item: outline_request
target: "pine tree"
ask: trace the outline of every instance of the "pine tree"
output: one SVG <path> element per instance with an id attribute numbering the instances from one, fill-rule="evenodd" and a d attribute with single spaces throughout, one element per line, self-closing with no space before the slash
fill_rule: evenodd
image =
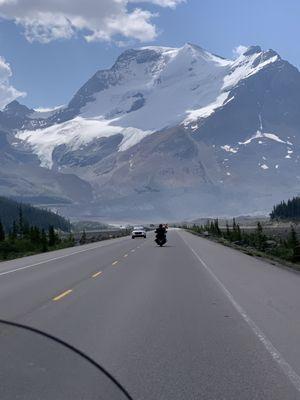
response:
<path id="1" fill-rule="evenodd" d="M 23 232 L 24 236 L 28 237 L 30 233 L 30 227 L 29 223 L 25 220 L 23 226 Z"/>
<path id="2" fill-rule="evenodd" d="M 50 246 L 55 246 L 56 242 L 57 242 L 56 240 L 56 236 L 55 231 L 53 225 L 51 225 L 50 224 L 48 233 L 49 239 L 49 246 L 52 247 Z"/>
<path id="3" fill-rule="evenodd" d="M 255 234 L 255 242 L 256 246 L 259 250 L 263 250 L 264 246 L 264 243 L 266 239 L 263 233 L 263 228 L 260 222 L 257 223 L 257 228 Z"/>
<path id="4" fill-rule="evenodd" d="M 39 246 L 41 243 L 41 235 L 40 231 L 38 227 L 35 226 L 30 228 L 30 232 L 29 235 L 31 243 L 35 245 L 35 246 Z"/>
<path id="5" fill-rule="evenodd" d="M 75 244 L 75 239 L 73 234 L 71 233 L 70 232 L 68 239 L 69 244 L 72 246 L 76 245 Z"/>
<path id="6" fill-rule="evenodd" d="M 21 238 L 22 238 L 24 233 L 24 224 L 23 215 L 22 206 L 20 205 L 19 209 L 19 213 L 18 230 Z"/>
<path id="7" fill-rule="evenodd" d="M 0 219 L 0 242 L 4 242 L 5 240 L 5 233 L 3 225 Z"/>
<path id="8" fill-rule="evenodd" d="M 235 218 L 233 218 L 232 230 L 231 239 L 232 241 L 236 241 L 237 239 L 237 226 Z"/>
<path id="9" fill-rule="evenodd" d="M 293 249 L 298 246 L 299 242 L 297 236 L 297 234 L 293 225 L 291 225 L 291 228 L 287 242 L 288 246 L 289 247 Z"/>
<path id="10" fill-rule="evenodd" d="M 237 224 L 236 229 L 237 240 L 240 241 L 242 240 L 242 236 L 239 224 Z"/>
<path id="11" fill-rule="evenodd" d="M 42 251 L 45 252 L 48 250 L 48 242 L 46 233 L 44 229 L 42 229 L 41 235 L 41 239 Z"/>
<path id="12" fill-rule="evenodd" d="M 226 235 L 227 239 L 230 239 L 231 234 L 230 236 L 230 230 L 229 225 L 227 220 L 226 222 Z"/>
<path id="13" fill-rule="evenodd" d="M 18 227 L 16 222 L 14 219 L 13 224 L 13 225 L 10 237 L 12 241 L 15 241 L 17 239 L 18 233 Z"/>
<path id="14" fill-rule="evenodd" d="M 214 232 L 217 236 L 221 236 L 222 235 L 221 231 L 219 227 L 219 222 L 217 218 L 214 223 Z"/>
<path id="15" fill-rule="evenodd" d="M 233 230 L 236 230 L 236 221 L 234 217 L 233 220 Z"/>
<path id="16" fill-rule="evenodd" d="M 80 239 L 80 243 L 81 245 L 85 244 L 87 239 L 86 235 L 86 231 L 84 229 L 83 231 Z"/>
<path id="17" fill-rule="evenodd" d="M 271 219 L 299 219 L 300 217 L 300 197 L 295 197 L 293 198 L 288 200 L 287 202 L 283 201 L 278 204 L 274 206 L 272 211 L 270 214 Z"/>
<path id="18" fill-rule="evenodd" d="M 30 242 L 33 243 L 35 242 L 34 233 L 34 227 L 30 227 L 29 236 Z"/>
<path id="19" fill-rule="evenodd" d="M 210 225 L 209 220 L 206 221 L 205 230 L 209 232 L 210 230 Z"/>

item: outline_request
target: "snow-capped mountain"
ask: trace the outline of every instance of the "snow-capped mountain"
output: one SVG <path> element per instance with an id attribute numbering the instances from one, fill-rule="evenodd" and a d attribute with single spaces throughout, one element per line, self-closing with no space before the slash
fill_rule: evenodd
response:
<path id="1" fill-rule="evenodd" d="M 39 168 L 53 174 L 75 176 L 92 187 L 93 204 L 97 209 L 101 203 L 103 214 L 126 215 L 130 214 L 167 215 L 174 217 L 204 214 L 264 211 L 270 208 L 273 202 L 299 191 L 298 161 L 300 154 L 300 72 L 272 50 L 263 51 L 257 46 L 250 47 L 235 60 L 228 60 L 210 53 L 195 45 L 187 44 L 181 48 L 149 47 L 124 51 L 110 70 L 99 71 L 78 91 L 68 105 L 42 113 L 13 102 L 0 115 L 0 124 L 9 134 L 12 150 L 32 153 L 39 161 Z M 41 186 L 39 196 L 45 195 Z"/>
<path id="2" fill-rule="evenodd" d="M 199 118 L 208 117 L 218 108 L 231 101 L 230 92 L 240 81 L 256 73 L 267 65 L 278 60 L 279 56 L 272 52 L 263 52 L 258 48 L 252 48 L 236 60 L 232 61 L 215 56 L 194 45 L 187 44 L 180 49 L 157 47 L 150 47 L 124 52 L 110 70 L 97 72 L 76 94 L 67 107 L 61 109 L 45 121 L 44 117 L 39 123 L 32 121 L 35 131 L 26 130 L 18 135 L 19 139 L 26 140 L 34 148 L 44 166 L 53 167 L 52 152 L 58 145 L 65 144 L 71 149 L 75 150 L 97 138 L 121 134 L 123 138 L 119 146 L 119 151 L 124 151 L 137 143 L 150 133 L 183 123 L 195 130 Z M 39 130 L 36 130 L 40 123 L 43 127 Z M 43 128 L 45 124 L 51 126 L 47 129 Z M 33 113 L 34 118 L 38 117 L 38 113 Z"/>

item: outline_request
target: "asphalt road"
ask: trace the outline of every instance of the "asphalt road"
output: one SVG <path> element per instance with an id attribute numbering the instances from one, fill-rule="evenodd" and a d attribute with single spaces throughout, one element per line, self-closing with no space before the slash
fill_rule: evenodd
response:
<path id="1" fill-rule="evenodd" d="M 123 238 L 21 259 L 0 264 L 0 318 L 25 324 L 55 335 L 80 349 L 107 368 L 131 394 L 133 399 L 154 400 L 200 399 L 209 400 L 300 399 L 300 275 L 259 260 L 182 231 L 169 231 L 167 247 L 157 248 L 151 235 L 146 240 Z M 56 400 L 71 398 L 68 391 L 74 389 L 81 399 L 97 398 L 87 388 L 97 389 L 85 365 L 78 365 L 71 355 L 65 356 L 41 339 L 33 340 L 22 334 L 15 334 L 0 327 L 0 399 L 9 398 L 7 392 L 28 387 L 29 380 L 53 375 L 47 384 L 60 388 L 60 396 L 55 396 Z M 31 354 L 50 359 L 49 368 L 35 369 L 41 360 L 30 362 Z M 69 387 L 65 390 L 55 383 L 59 375 Z M 15 380 L 17 364 L 27 372 Z M 2 391 L 3 381 L 9 387 Z M 3 374 L 3 365 L 10 366 Z M 41 398 L 55 398 L 53 394 Z M 48 392 L 42 386 L 38 389 Z M 28 367 L 32 375 L 28 377 Z"/>

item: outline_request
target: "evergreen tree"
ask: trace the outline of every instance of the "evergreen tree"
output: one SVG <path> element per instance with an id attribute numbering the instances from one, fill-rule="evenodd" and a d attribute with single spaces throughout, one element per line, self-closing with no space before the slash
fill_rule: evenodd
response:
<path id="1" fill-rule="evenodd" d="M 235 218 L 233 218 L 232 228 L 231 239 L 233 241 L 234 241 L 238 240 L 237 235 L 237 226 Z"/>
<path id="2" fill-rule="evenodd" d="M 27 233 L 22 231 L 22 224 L 23 226 L 23 231 L 26 229 L 25 225 L 26 221 L 30 221 L 30 226 L 37 226 L 41 229 L 47 230 L 49 225 L 53 225 L 55 229 L 59 229 L 66 232 L 70 232 L 71 225 L 69 221 L 59 215 L 47 210 L 34 207 L 27 204 L 21 204 L 14 201 L 10 199 L 4 197 L 0 197 L 0 218 L 5 230 L 8 231 L 10 230 L 13 224 L 13 220 L 17 221 L 18 229 L 18 233 L 25 235 Z"/>
<path id="3" fill-rule="evenodd" d="M 24 236 L 28 237 L 30 233 L 30 227 L 29 223 L 25 220 L 23 226 L 23 232 Z"/>
<path id="4" fill-rule="evenodd" d="M 221 231 L 219 227 L 219 223 L 218 219 L 215 219 L 214 224 L 214 232 L 216 235 L 220 237 L 221 235 L 222 237 L 222 235 Z"/>
<path id="5" fill-rule="evenodd" d="M 233 230 L 236 230 L 236 221 L 234 217 L 233 220 Z"/>
<path id="6" fill-rule="evenodd" d="M 38 227 L 35 226 L 30 228 L 30 232 L 29 235 L 31 243 L 35 245 L 35 246 L 39 246 L 41 243 L 41 235 L 40 231 Z"/>
<path id="7" fill-rule="evenodd" d="M 274 206 L 272 211 L 270 214 L 271 219 L 299 219 L 300 217 L 300 197 L 295 197 L 293 198 L 288 200 L 287 202 L 283 201 L 275 206 Z"/>
<path id="8" fill-rule="evenodd" d="M 5 240 L 5 233 L 3 225 L 0 219 L 0 242 L 4 242 Z"/>
<path id="9" fill-rule="evenodd" d="M 8 199 L 0 198 L 0 259 L 7 259 L 22 256 L 29 252 L 37 253 L 41 251 L 47 251 L 49 246 L 49 241 L 52 248 L 56 248 L 57 244 L 62 242 L 60 237 L 55 230 L 56 225 L 61 226 L 62 230 L 67 227 L 70 228 L 69 222 L 57 215 L 48 211 L 42 210 L 26 205 L 22 205 Z M 76 243 L 72 234 L 68 239 L 63 240 L 63 247 L 73 246 Z M 43 226 L 47 222 L 54 222 L 47 225 L 49 228 L 49 238 Z M 8 240 L 6 240 L 5 230 L 8 230 Z M 37 224 L 33 223 L 37 220 Z"/>
<path id="10" fill-rule="evenodd" d="M 297 234 L 293 225 L 291 225 L 291 227 L 287 242 L 288 247 L 293 249 L 298 246 L 299 242 L 297 236 Z"/>
<path id="11" fill-rule="evenodd" d="M 226 223 L 226 235 L 227 239 L 230 239 L 231 233 L 230 235 L 230 230 L 229 225 L 227 220 Z"/>
<path id="12" fill-rule="evenodd" d="M 19 209 L 19 214 L 18 229 L 18 233 L 19 233 L 21 238 L 23 237 L 24 231 L 24 225 L 23 214 L 22 207 L 20 204 Z"/>
<path id="13" fill-rule="evenodd" d="M 255 234 L 255 243 L 256 247 L 260 250 L 262 250 L 264 249 L 264 245 L 266 238 L 263 233 L 263 228 L 260 222 L 257 223 L 257 228 Z"/>
<path id="14" fill-rule="evenodd" d="M 13 225 L 10 237 L 11 241 L 15 241 L 17 239 L 18 235 L 18 227 L 16 222 L 14 219 L 13 224 Z"/>
<path id="15" fill-rule="evenodd" d="M 45 252 L 48 250 L 48 242 L 46 233 L 44 229 L 42 229 L 41 235 L 41 239 L 42 251 Z"/>
<path id="16" fill-rule="evenodd" d="M 70 232 L 68 239 L 69 244 L 72 246 L 76 245 L 75 244 L 75 239 L 73 234 L 71 233 Z"/>
<path id="17" fill-rule="evenodd" d="M 210 230 L 210 225 L 209 220 L 206 221 L 205 230 L 209 232 Z"/>
<path id="18" fill-rule="evenodd" d="M 55 231 L 53 225 L 50 225 L 49 227 L 48 234 L 49 240 L 49 244 L 50 248 L 51 246 L 55 246 L 56 242 L 57 244 L 57 239 Z"/>
<path id="19" fill-rule="evenodd" d="M 80 244 L 82 245 L 86 243 L 87 239 L 86 235 L 86 231 L 84 230 L 83 230 L 80 240 Z"/>
<path id="20" fill-rule="evenodd" d="M 239 224 L 236 225 L 236 230 L 237 240 L 240 241 L 242 240 L 242 235 Z"/>
<path id="21" fill-rule="evenodd" d="M 262 224 L 259 222 L 257 222 L 257 232 L 258 234 L 262 234 L 263 230 Z"/>

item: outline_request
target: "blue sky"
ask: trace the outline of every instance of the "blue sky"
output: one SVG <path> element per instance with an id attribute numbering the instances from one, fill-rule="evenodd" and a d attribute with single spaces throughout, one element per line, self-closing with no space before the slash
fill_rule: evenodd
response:
<path id="1" fill-rule="evenodd" d="M 159 14 L 152 18 L 150 26 L 147 15 L 143 20 L 143 24 L 147 20 L 145 28 L 150 29 L 147 36 L 152 36 L 150 31 L 154 25 L 158 36 L 146 43 L 169 46 L 181 46 L 186 42 L 191 42 L 199 45 L 214 53 L 227 57 L 233 57 L 233 48 L 239 45 L 259 44 L 264 49 L 272 48 L 300 69 L 300 49 L 299 45 L 300 29 L 300 0 L 294 0 L 186 0 L 185 4 L 177 0 L 150 0 L 141 4 L 134 0 L 130 0 L 138 4 L 129 4 L 127 12 L 131 12 L 137 7 L 141 7 L 143 11 Z M 140 41 L 144 27 L 138 32 L 129 32 L 127 38 L 123 32 L 109 32 L 112 40 L 87 42 L 81 32 L 66 39 L 60 38 L 43 43 L 35 40 L 31 42 L 29 40 L 36 31 L 36 25 L 30 26 L 30 33 L 24 36 L 24 24 L 15 25 L 13 10 L 0 21 L 0 54 L 10 66 L 12 70 L 10 85 L 22 92 L 26 92 L 27 96 L 19 101 L 31 107 L 50 107 L 68 102 L 74 93 L 96 70 L 109 67 L 124 49 L 115 43 L 120 40 L 129 42 L 129 47 L 136 47 L 146 44 Z M 165 6 L 168 2 L 181 3 L 173 7 L 160 7 L 152 3 L 161 3 L 165 1 Z M 71 6 L 73 0 L 68 0 Z"/>

